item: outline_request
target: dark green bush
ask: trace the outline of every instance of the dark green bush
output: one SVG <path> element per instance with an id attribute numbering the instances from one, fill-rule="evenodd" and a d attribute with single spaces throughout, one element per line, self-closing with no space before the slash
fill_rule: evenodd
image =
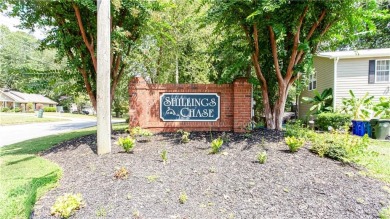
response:
<path id="1" fill-rule="evenodd" d="M 56 107 L 44 107 L 44 112 L 56 112 Z"/>
<path id="2" fill-rule="evenodd" d="M 11 110 L 7 107 L 3 107 L 1 111 L 2 112 L 7 112 Z"/>
<path id="3" fill-rule="evenodd" d="M 15 107 L 14 110 L 14 112 L 21 112 L 21 108 L 17 107 Z"/>
<path id="4" fill-rule="evenodd" d="M 304 128 L 300 120 L 295 120 L 297 121 L 291 121 L 286 124 L 286 130 L 285 135 L 288 137 L 293 137 L 291 136 L 298 137 L 304 137 L 307 130 L 308 129 Z"/>
<path id="5" fill-rule="evenodd" d="M 319 129 L 325 131 L 327 131 L 329 126 L 330 126 L 334 129 L 338 129 L 345 126 L 349 124 L 351 120 L 351 118 L 350 116 L 346 114 L 336 113 L 327 112 L 325 113 L 321 113 L 317 116 L 316 120 L 316 124 Z"/>

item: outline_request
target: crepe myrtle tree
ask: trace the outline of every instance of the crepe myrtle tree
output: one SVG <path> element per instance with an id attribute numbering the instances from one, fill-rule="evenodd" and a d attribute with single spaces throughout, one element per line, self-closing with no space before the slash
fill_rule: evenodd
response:
<path id="1" fill-rule="evenodd" d="M 240 36 L 245 43 L 257 78 L 260 84 L 263 103 L 263 113 L 265 117 L 267 128 L 281 130 L 286 100 L 290 87 L 312 66 L 312 56 L 317 50 L 321 42 L 331 44 L 343 37 L 350 36 L 359 31 L 369 28 L 372 24 L 369 17 L 376 5 L 375 0 L 342 0 L 326 1 L 302 0 L 298 1 L 286 0 L 209 0 L 205 2 L 209 5 L 208 22 L 216 23 L 218 32 L 224 34 L 228 33 Z"/>
<path id="2" fill-rule="evenodd" d="M 69 67 L 79 72 L 78 77 L 82 78 L 83 84 L 79 86 L 84 86 L 93 106 L 96 111 L 96 88 L 97 56 L 96 52 L 97 40 L 97 4 L 95 0 L 64 0 L 42 1 L 12 0 L 5 0 L 0 3 L 0 9 L 6 10 L 8 8 L 12 10 L 7 13 L 11 16 L 19 17 L 21 23 L 21 27 L 33 30 L 39 27 L 49 29 L 46 38 L 42 40 L 42 48 L 55 48 L 58 52 L 59 58 L 66 57 L 68 61 Z M 149 17 L 149 11 L 160 7 L 158 1 L 136 0 L 112 0 L 111 5 L 111 81 L 111 104 L 115 95 L 115 90 L 124 73 L 127 63 L 127 59 L 138 38 L 140 38 L 142 29 Z"/>

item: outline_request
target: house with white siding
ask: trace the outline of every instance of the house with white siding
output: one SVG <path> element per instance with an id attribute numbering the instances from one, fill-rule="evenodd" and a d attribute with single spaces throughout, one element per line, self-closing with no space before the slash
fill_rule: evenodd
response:
<path id="1" fill-rule="evenodd" d="M 349 90 L 353 91 L 356 97 L 363 97 L 367 91 L 371 96 L 375 96 L 374 101 L 378 101 L 380 96 L 390 97 L 390 48 L 383 49 L 376 49 L 364 50 L 348 51 L 326 52 L 317 54 L 314 58 L 315 75 L 310 76 L 310 81 L 307 89 L 301 93 L 299 104 L 299 117 L 304 118 L 309 111 L 311 105 L 303 102 L 301 97 L 314 97 L 313 90 L 317 90 L 320 94 L 324 89 L 333 88 L 333 108 L 336 109 L 340 107 L 343 98 L 350 98 Z"/>
<path id="2" fill-rule="evenodd" d="M 11 90 L 5 89 L 1 90 L 0 88 L 0 111 L 5 107 L 12 109 L 18 107 L 20 108 L 22 112 L 24 112 L 28 111 L 28 104 L 31 104 L 31 109 L 30 110 L 38 110 L 45 107 L 56 107 L 58 103 L 42 95 L 38 94 L 29 94 Z"/>

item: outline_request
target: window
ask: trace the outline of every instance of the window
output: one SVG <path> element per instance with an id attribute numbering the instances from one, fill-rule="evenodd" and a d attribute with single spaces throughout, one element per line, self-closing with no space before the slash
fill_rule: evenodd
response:
<path id="1" fill-rule="evenodd" d="M 390 80 L 390 60 L 376 60 L 375 76 L 376 82 L 389 82 Z"/>
<path id="2" fill-rule="evenodd" d="M 308 90 L 310 91 L 316 89 L 316 74 L 313 74 L 309 76 L 309 83 Z"/>

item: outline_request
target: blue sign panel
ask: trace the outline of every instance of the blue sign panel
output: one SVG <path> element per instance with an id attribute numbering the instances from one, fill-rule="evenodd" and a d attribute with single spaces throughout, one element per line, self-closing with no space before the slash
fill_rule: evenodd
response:
<path id="1" fill-rule="evenodd" d="M 217 121 L 220 117 L 220 97 L 215 93 L 163 93 L 160 97 L 160 118 L 164 121 Z"/>

